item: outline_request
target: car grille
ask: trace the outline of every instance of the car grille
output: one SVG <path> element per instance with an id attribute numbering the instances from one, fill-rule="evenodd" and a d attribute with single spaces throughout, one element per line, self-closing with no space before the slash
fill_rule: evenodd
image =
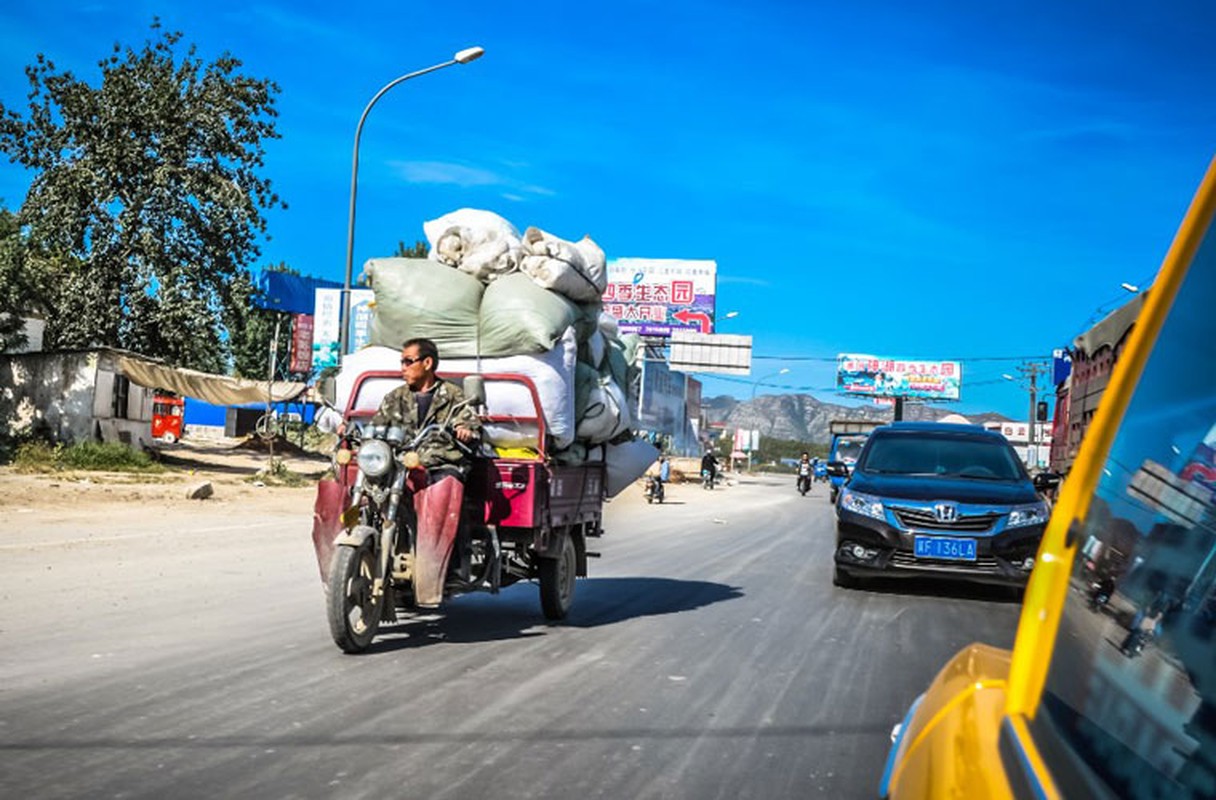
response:
<path id="1" fill-rule="evenodd" d="M 974 561 L 937 560 L 916 558 L 910 553 L 895 551 L 891 556 L 889 564 L 893 567 L 900 568 L 922 568 L 929 566 L 935 569 L 950 569 L 971 572 L 977 571 L 984 572 L 1000 572 L 997 559 L 990 556 L 980 556 Z"/>
<path id="2" fill-rule="evenodd" d="M 970 515 L 960 515 L 955 521 L 945 522 L 936 519 L 932 511 L 928 509 L 892 508 L 896 518 L 902 527 L 912 529 L 960 532 L 964 531 L 971 532 L 987 531 L 993 526 L 1001 514 L 993 513 Z"/>

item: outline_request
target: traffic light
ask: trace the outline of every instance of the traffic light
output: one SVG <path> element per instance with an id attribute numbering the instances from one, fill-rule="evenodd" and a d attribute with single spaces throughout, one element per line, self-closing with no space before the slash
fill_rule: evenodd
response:
<path id="1" fill-rule="evenodd" d="M 1036 414 L 1036 419 L 1040 422 L 1044 422 L 1048 420 L 1048 401 L 1040 401 L 1037 403 Z"/>

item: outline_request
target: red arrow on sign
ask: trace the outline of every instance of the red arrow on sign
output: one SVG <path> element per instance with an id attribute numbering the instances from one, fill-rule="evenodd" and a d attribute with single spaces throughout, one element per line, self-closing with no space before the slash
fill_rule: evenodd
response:
<path id="1" fill-rule="evenodd" d="M 708 315 L 704 313 L 682 310 L 672 314 L 673 318 L 685 324 L 697 324 L 700 329 L 700 333 L 704 334 L 709 332 L 710 322 Z"/>

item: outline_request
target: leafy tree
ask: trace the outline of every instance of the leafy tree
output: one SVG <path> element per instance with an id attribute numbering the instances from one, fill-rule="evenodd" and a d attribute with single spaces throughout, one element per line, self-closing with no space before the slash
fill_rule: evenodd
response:
<path id="1" fill-rule="evenodd" d="M 802 452 L 807 452 L 812 458 L 817 457 L 826 458 L 829 449 L 827 444 L 819 442 L 807 442 L 779 438 L 761 435 L 759 448 L 753 455 L 753 464 L 764 464 L 777 461 L 783 458 L 799 458 Z"/>
<path id="2" fill-rule="evenodd" d="M 35 174 L 17 219 L 44 269 L 47 347 L 116 346 L 164 358 L 175 364 L 220 372 L 229 360 L 224 318 L 245 301 L 246 267 L 259 256 L 258 238 L 267 229 L 262 209 L 286 207 L 258 171 L 263 164 L 265 140 L 279 138 L 274 126 L 276 83 L 243 75 L 240 61 L 226 53 L 206 64 L 191 45 L 180 54 L 181 32 L 162 32 L 154 19 L 151 38 L 139 50 L 117 46 L 99 65 L 102 79 L 96 88 L 60 70 L 41 53 L 26 70 L 30 88 L 25 117 L 0 102 L 0 151 Z"/>
<path id="3" fill-rule="evenodd" d="M 422 240 L 416 240 L 412 246 L 406 247 L 404 241 L 399 241 L 397 248 L 393 255 L 394 257 L 415 258 L 423 258 L 427 257 L 429 251 L 429 247 L 428 243 Z"/>
<path id="4" fill-rule="evenodd" d="M 16 216 L 6 209 L 0 207 L 0 351 L 20 347 L 26 344 L 26 337 L 23 331 L 22 315 L 38 310 L 35 287 L 38 283 L 27 260 L 25 243 Z"/>

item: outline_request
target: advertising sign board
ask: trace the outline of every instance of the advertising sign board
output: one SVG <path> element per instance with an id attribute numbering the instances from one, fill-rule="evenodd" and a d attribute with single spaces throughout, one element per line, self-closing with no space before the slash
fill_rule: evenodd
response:
<path id="1" fill-rule="evenodd" d="M 316 289 L 312 354 L 312 367 L 319 370 L 339 364 L 340 321 L 342 302 L 342 289 Z M 368 344 L 370 337 L 371 305 L 374 295 L 371 289 L 351 289 L 351 323 L 349 340 L 352 352 Z"/>
<path id="2" fill-rule="evenodd" d="M 635 333 L 646 336 L 670 336 L 673 330 L 683 328 L 705 333 L 713 332 L 716 284 L 716 262 L 708 260 L 621 258 L 607 262 L 607 286 L 602 297 L 605 311 L 617 319 L 621 333 Z"/>
<path id="3" fill-rule="evenodd" d="M 1197 446 L 1180 472 L 1180 476 L 1183 481 L 1190 484 L 1201 492 L 1206 502 L 1211 503 L 1216 502 L 1216 426 L 1214 426 Z"/>
<path id="4" fill-rule="evenodd" d="M 685 387 L 683 374 L 670 370 L 664 361 L 649 359 L 643 362 L 642 381 L 639 403 L 639 421 L 642 428 L 656 432 L 675 435 L 683 428 L 685 401 Z"/>
<path id="5" fill-rule="evenodd" d="M 312 357 L 313 324 L 315 318 L 310 314 L 293 314 L 293 320 L 289 372 L 294 373 L 308 373 L 311 367 Z"/>
<path id="6" fill-rule="evenodd" d="M 837 390 L 849 394 L 876 397 L 898 397 L 934 400 L 960 400 L 962 373 L 960 362 L 952 361 L 928 361 L 879 357 L 870 355 L 842 354 L 838 356 Z"/>
<path id="7" fill-rule="evenodd" d="M 1053 368 L 1052 372 L 1053 376 L 1052 380 L 1053 384 L 1058 385 L 1064 383 L 1070 375 L 1072 366 L 1071 355 L 1067 349 L 1059 348 L 1053 350 Z"/>
<path id="8" fill-rule="evenodd" d="M 749 375 L 751 366 L 752 337 L 747 335 L 721 334 L 704 334 L 688 329 L 673 329 L 670 335 L 670 350 L 669 363 L 673 368 L 691 372 Z"/>

